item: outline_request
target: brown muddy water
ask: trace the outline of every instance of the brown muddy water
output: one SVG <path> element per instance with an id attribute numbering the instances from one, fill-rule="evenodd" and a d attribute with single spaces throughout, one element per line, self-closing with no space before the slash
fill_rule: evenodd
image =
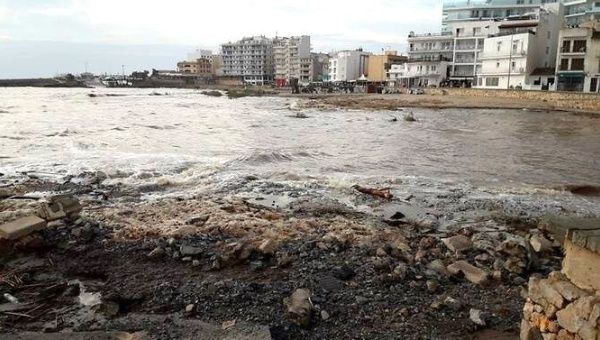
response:
<path id="1" fill-rule="evenodd" d="M 137 186 L 160 185 L 172 191 L 201 191 L 224 186 L 248 175 L 274 181 L 291 181 L 300 185 L 316 182 L 331 188 L 347 188 L 356 183 L 382 183 L 392 187 L 399 183 L 411 187 L 467 187 L 497 194 L 513 193 L 562 195 L 560 200 L 583 197 L 585 202 L 596 197 L 600 183 L 600 116 L 584 116 L 561 112 L 534 112 L 518 110 L 445 110 L 411 109 L 418 121 L 410 123 L 401 119 L 404 111 L 330 111 L 302 110 L 307 119 L 295 118 L 296 99 L 274 97 L 230 99 L 205 96 L 194 90 L 1 88 L 0 93 L 0 171 L 6 179 L 21 176 L 23 172 L 51 178 L 79 174 L 85 171 L 103 171 L 109 176 L 108 182 Z"/>

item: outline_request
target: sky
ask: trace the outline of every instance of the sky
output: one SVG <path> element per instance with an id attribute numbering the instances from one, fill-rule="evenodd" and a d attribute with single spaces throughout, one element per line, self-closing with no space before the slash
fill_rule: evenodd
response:
<path id="1" fill-rule="evenodd" d="M 12 78 L 53 76 L 58 73 L 79 73 L 86 70 L 97 73 L 120 73 L 123 64 L 128 72 L 150 68 L 173 69 L 178 60 L 185 60 L 187 53 L 197 48 L 207 48 L 217 52 L 221 43 L 238 40 L 245 36 L 260 35 L 273 36 L 310 35 L 314 52 L 328 52 L 336 50 L 362 48 L 374 52 L 389 48 L 405 52 L 406 38 L 410 31 L 420 32 L 439 31 L 441 19 L 441 0 L 229 0 L 225 1 L 179 0 L 0 0 L 0 78 Z"/>

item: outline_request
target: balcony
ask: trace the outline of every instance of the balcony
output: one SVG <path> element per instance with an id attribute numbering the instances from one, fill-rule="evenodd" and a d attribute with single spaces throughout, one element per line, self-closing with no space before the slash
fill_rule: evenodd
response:
<path id="1" fill-rule="evenodd" d="M 456 45 L 456 50 L 462 51 L 469 50 L 474 50 L 476 49 L 476 45 Z"/>

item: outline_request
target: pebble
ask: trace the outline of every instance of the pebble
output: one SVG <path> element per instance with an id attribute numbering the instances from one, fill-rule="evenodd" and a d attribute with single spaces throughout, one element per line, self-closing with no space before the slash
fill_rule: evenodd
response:
<path id="1" fill-rule="evenodd" d="M 327 311 L 323 310 L 321 312 L 321 318 L 324 320 L 328 320 L 330 317 L 329 313 Z"/>
<path id="2" fill-rule="evenodd" d="M 486 323 L 482 316 L 482 312 L 480 310 L 476 309 L 470 309 L 469 313 L 470 319 L 472 322 L 479 326 L 486 326 Z"/>
<path id="3" fill-rule="evenodd" d="M 185 312 L 188 314 L 190 314 L 194 312 L 195 305 L 193 304 L 188 304 L 185 308 Z"/>

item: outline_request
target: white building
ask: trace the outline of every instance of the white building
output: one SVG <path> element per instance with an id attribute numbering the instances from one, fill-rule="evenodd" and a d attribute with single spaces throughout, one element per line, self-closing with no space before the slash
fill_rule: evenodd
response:
<path id="1" fill-rule="evenodd" d="M 565 15 L 566 23 L 568 27 L 576 27 L 583 23 L 590 21 L 600 20 L 600 0 L 565 0 L 564 4 L 565 8 Z"/>
<path id="2" fill-rule="evenodd" d="M 334 54 L 329 60 L 329 80 L 333 82 L 340 81 L 355 81 L 367 74 L 368 57 L 370 54 L 359 49 L 354 51 L 341 51 Z"/>
<path id="3" fill-rule="evenodd" d="M 263 36 L 244 38 L 240 41 L 227 43 L 222 45 L 223 75 L 228 76 L 237 76 L 242 77 L 244 82 L 255 85 L 263 85 L 272 83 L 274 78 L 274 68 L 273 41 Z"/>
<path id="4" fill-rule="evenodd" d="M 600 22 L 596 21 L 591 21 L 580 25 L 578 28 L 566 28 L 560 31 L 559 40 L 559 46 L 556 63 L 557 83 L 557 90 L 562 91 L 600 92 Z"/>
<path id="5" fill-rule="evenodd" d="M 439 86 L 447 77 L 448 67 L 449 63 L 446 61 L 414 61 L 409 63 L 391 65 L 389 72 L 390 77 L 390 82 L 393 82 L 393 85 L 401 87 Z"/>
<path id="6" fill-rule="evenodd" d="M 310 36 L 300 36 L 296 37 L 278 37 L 273 40 L 273 49 L 275 73 L 275 82 L 277 86 L 284 86 L 288 85 L 291 79 L 298 79 L 302 83 L 308 83 L 311 78 L 310 72 L 312 63 L 311 54 Z"/>
<path id="7" fill-rule="evenodd" d="M 483 52 L 480 56 L 481 68 L 477 75 L 477 81 L 475 86 L 479 88 L 506 89 L 516 88 L 530 90 L 552 90 L 555 84 L 554 70 L 558 40 L 558 34 L 563 24 L 562 6 L 557 3 L 547 7 L 537 15 L 529 15 L 516 20 L 502 21 L 499 26 L 499 33 L 485 38 Z"/>

